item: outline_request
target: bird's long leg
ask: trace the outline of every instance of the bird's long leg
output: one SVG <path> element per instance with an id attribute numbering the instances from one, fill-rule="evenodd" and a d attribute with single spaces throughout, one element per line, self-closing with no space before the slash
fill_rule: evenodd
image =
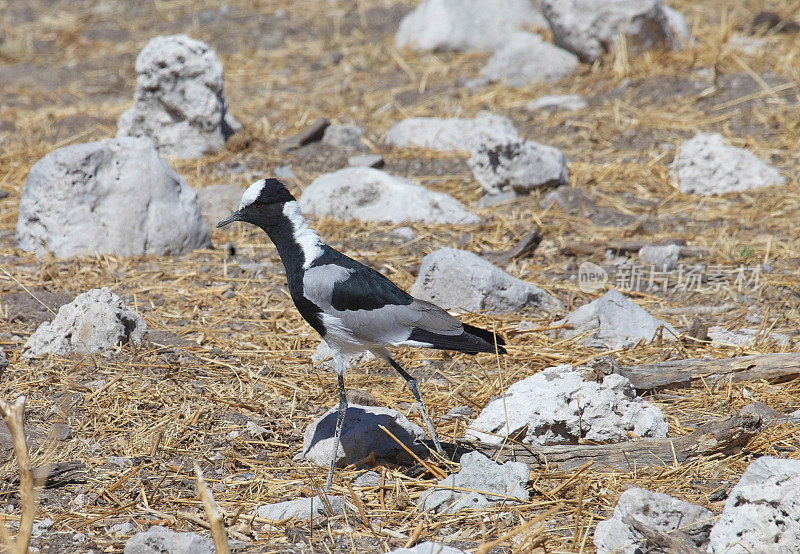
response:
<path id="1" fill-rule="evenodd" d="M 443 454 L 444 452 L 429 416 L 421 395 L 416 379 L 408 373 L 395 361 L 390 356 L 386 355 L 384 357 L 389 364 L 405 379 L 415 399 L 422 414 L 423 419 L 427 427 L 430 436 L 438 453 Z"/>
<path id="2" fill-rule="evenodd" d="M 341 433 L 348 404 L 344 384 L 342 372 L 337 371 L 339 395 L 339 402 L 334 440 L 333 452 L 325 487 L 325 492 L 331 489 L 334 470 L 337 458 L 340 441 Z"/>

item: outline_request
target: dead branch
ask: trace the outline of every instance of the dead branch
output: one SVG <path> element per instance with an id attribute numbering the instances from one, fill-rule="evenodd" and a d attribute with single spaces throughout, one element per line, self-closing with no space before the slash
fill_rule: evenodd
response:
<path id="1" fill-rule="evenodd" d="M 24 414 L 25 396 L 19 396 L 13 404 L 0 398 L 0 414 L 5 420 L 13 439 L 15 453 L 17 458 L 20 477 L 20 496 L 22 503 L 22 511 L 19 529 L 17 535 L 16 541 L 12 550 L 16 554 L 24 554 L 28 551 L 36 508 L 36 502 L 34 492 L 34 481 L 24 429 Z"/>
<path id="2" fill-rule="evenodd" d="M 549 464 L 556 464 L 565 469 L 576 468 L 593 461 L 596 466 L 604 466 L 629 471 L 635 467 L 650 466 L 661 467 L 684 462 L 691 458 L 729 452 L 744 445 L 762 429 L 762 420 L 758 415 L 746 414 L 702 425 L 690 434 L 681 437 L 641 439 L 622 443 L 595 445 L 557 445 L 543 446 L 507 445 L 503 447 L 480 445 L 476 449 L 499 462 L 511 461 L 521 461 L 533 466 L 543 465 L 542 460 Z"/>
<path id="3" fill-rule="evenodd" d="M 638 391 L 689 387 L 694 380 L 704 379 L 710 383 L 728 377 L 734 381 L 783 378 L 800 374 L 800 353 L 773 353 L 723 359 L 690 359 L 669 361 L 633 366 L 623 366 L 617 372 L 628 378 Z"/>
<path id="4" fill-rule="evenodd" d="M 218 554 L 230 554 L 230 550 L 226 530 L 213 497 L 203 477 L 203 473 L 198 464 L 194 461 L 194 468 L 196 476 L 197 486 L 198 492 L 200 496 L 209 522 L 215 546 L 215 549 Z"/>

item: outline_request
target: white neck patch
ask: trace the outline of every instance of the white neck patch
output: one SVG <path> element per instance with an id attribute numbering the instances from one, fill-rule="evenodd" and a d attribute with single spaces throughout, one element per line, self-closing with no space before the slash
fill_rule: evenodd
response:
<path id="1" fill-rule="evenodd" d="M 285 202 L 283 209 L 283 213 L 291 222 L 293 229 L 293 237 L 302 250 L 304 257 L 303 269 L 308 269 L 314 261 L 323 254 L 321 239 L 307 224 L 296 201 Z"/>
<path id="2" fill-rule="evenodd" d="M 266 179 L 261 179 L 251 184 L 243 194 L 240 202 L 239 209 L 241 209 L 248 205 L 252 204 L 259 196 L 263 188 L 266 183 Z"/>

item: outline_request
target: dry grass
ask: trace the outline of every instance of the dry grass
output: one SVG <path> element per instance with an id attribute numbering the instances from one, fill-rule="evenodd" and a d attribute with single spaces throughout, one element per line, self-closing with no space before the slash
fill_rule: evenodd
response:
<path id="1" fill-rule="evenodd" d="M 216 46 L 225 65 L 227 100 L 245 129 L 222 153 L 195 161 L 170 161 L 194 188 L 224 182 L 243 186 L 289 162 L 298 176 L 297 192 L 318 174 L 342 166 L 322 149 L 283 155 L 274 146 L 319 116 L 361 125 L 391 171 L 457 197 L 487 220 L 478 228 L 413 224 L 417 237 L 408 244 L 389 238 L 394 225 L 322 220 L 314 224 L 330 243 L 380 269 L 404 288 L 410 287 L 423 254 L 452 245 L 476 252 L 507 249 L 537 224 L 547 237 L 533 257 L 512 263 L 507 270 L 556 294 L 570 310 L 594 298 L 570 280 L 582 259 L 605 263 L 604 250 L 577 260 L 560 251 L 566 242 L 678 238 L 710 251 L 703 264 L 772 264 L 757 293 L 638 293 L 633 296 L 646 310 L 732 303 L 732 310 L 703 317 L 710 323 L 735 328 L 747 326 L 790 334 L 797 345 L 800 188 L 794 170 L 800 142 L 798 35 L 774 35 L 753 55 L 744 55 L 731 45 L 760 8 L 794 14 L 799 2 L 673 2 L 692 22 L 695 43 L 686 50 L 606 60 L 561 83 L 516 89 L 496 85 L 473 91 L 452 85 L 458 78 L 476 76 L 487 55 L 395 51 L 390 36 L 405 2 L 370 0 L 339 2 L 229 1 L 233 24 L 206 23 L 202 12 L 218 9 L 217 3 L 180 1 L 98 11 L 94 3 L 30 4 L 32 17 L 3 18 L 0 62 L 8 64 L 0 128 L 0 189 L 10 193 L 0 206 L 0 291 L 5 295 L 29 289 L 74 294 L 105 285 L 129 300 L 160 338 L 137 350 L 127 346 L 111 356 L 25 361 L 18 351 L 36 323 L 3 311 L 0 342 L 12 361 L 0 384 L 0 397 L 26 394 L 29 426 L 46 436 L 52 422 L 67 422 L 73 436 L 49 449 L 47 440 L 34 441 L 33 465 L 78 460 L 87 465 L 87 482 L 42 492 L 39 514 L 56 520 L 51 535 L 40 540 L 54 551 L 70 550 L 72 533 L 86 533 L 84 548 L 120 551 L 126 537 L 109 534 L 110 525 L 130 520 L 138 530 L 156 524 L 198 532 L 209 526 L 195 484 L 193 461 L 200 463 L 230 535 L 269 550 L 368 551 L 429 539 L 474 546 L 483 541 L 513 551 L 592 551 L 593 525 L 607 517 L 626 486 L 640 486 L 720 510 L 711 493 L 736 481 L 754 455 L 799 456 L 797 426 L 771 427 L 736 456 L 699 459 L 682 465 L 620 473 L 591 467 L 582 471 L 532 470 L 530 503 L 446 516 L 418 513 L 413 503 L 434 481 L 404 475 L 403 468 L 379 466 L 387 486 L 349 489 L 356 471 L 339 471 L 333 488 L 356 509 L 321 525 L 294 523 L 273 527 L 253 516 L 254 507 L 314 490 L 323 482 L 324 469 L 292 461 L 306 425 L 335 402 L 335 378 L 309 362 L 318 340 L 290 304 L 277 254 L 261 233 L 242 227 L 211 232 L 215 248 L 176 258 L 101 256 L 41 261 L 15 248 L 16 208 L 29 166 L 55 147 L 114 135 L 116 118 L 129 104 L 134 85 L 133 58 L 149 37 L 183 31 Z M 460 156 L 383 148 L 381 139 L 393 121 L 414 115 L 467 116 L 484 109 L 510 116 L 528 137 L 562 148 L 569 156 L 573 184 L 594 195 L 601 206 L 661 222 L 654 234 L 636 224 L 603 227 L 555 208 L 540 210 L 537 199 L 491 208 L 473 208 L 481 193 Z M 402 360 L 426 379 L 422 386 L 433 420 L 464 403 L 477 411 L 514 381 L 554 364 L 587 362 L 599 352 L 537 331 L 515 332 L 523 318 L 545 328 L 553 319 L 536 314 L 468 315 L 465 320 L 509 335 L 509 355 L 500 360 L 420 351 L 402 352 Z M 680 195 L 670 182 L 671 146 L 701 130 L 712 130 L 772 161 L 788 177 L 785 188 L 700 200 Z M 800 381 L 780 383 L 752 382 L 668 392 L 649 399 L 667 413 L 671 435 L 683 435 L 699 424 L 731 414 L 756 399 L 784 413 L 800 408 Z M 622 364 L 781 351 L 774 343 L 763 341 L 753 347 L 651 345 L 612 353 Z M 371 392 L 382 405 L 401 410 L 420 423 L 404 383 L 378 364 L 366 364 L 347 374 L 347 387 Z M 591 108 L 575 112 L 532 115 L 523 106 L 539 94 L 579 92 L 592 100 Z M 463 422 L 438 422 L 439 435 L 451 439 L 464 433 Z M 285 40 L 270 48 L 257 45 L 273 28 L 285 33 Z M 241 269 L 239 261 L 264 260 L 260 277 Z M 674 314 L 663 317 L 684 330 L 694 316 Z M 3 501 L 17 507 L 16 493 L 8 483 L 0 488 Z M 131 467 L 109 465 L 109 455 L 130 457 Z M 708 85 L 680 94 L 684 81 L 703 81 Z M 244 428 L 250 420 L 268 430 L 253 437 Z M 0 2 L 0 13 L 16 13 L 17 2 Z M 228 259 L 221 244 L 235 243 L 238 257 Z M 6 484 L 16 467 L 9 461 L 0 470 Z M 749 89 L 731 85 L 732 76 L 742 76 Z M 0 516 L 13 524 L 18 510 Z M 330 53 L 341 53 L 341 63 L 331 64 Z M 758 314 L 762 323 L 746 322 L 747 315 Z M 266 17 L 283 8 L 284 17 Z"/>

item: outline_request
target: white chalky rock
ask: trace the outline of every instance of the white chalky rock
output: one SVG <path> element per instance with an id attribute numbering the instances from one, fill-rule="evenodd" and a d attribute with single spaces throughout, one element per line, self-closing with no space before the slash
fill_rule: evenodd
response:
<path id="1" fill-rule="evenodd" d="M 195 191 L 158 154 L 148 139 L 120 138 L 63 147 L 48 154 L 32 166 L 22 191 L 17 224 L 17 237 L 21 249 L 43 255 L 50 251 L 55 257 L 66 257 L 84 254 L 107 253 L 122 255 L 157 254 L 180 254 L 209 245 L 209 233 L 202 221 Z"/>
<path id="2" fill-rule="evenodd" d="M 404 17 L 395 36 L 395 43 L 397 47 L 409 46 L 418 50 L 440 50 L 489 51 L 503 46 L 511 33 L 528 27 L 537 28 L 547 28 L 547 23 L 531 0 L 423 0 L 416 9 Z"/>
<path id="3" fill-rule="evenodd" d="M 397 177 L 376 169 L 364 167 L 351 167 L 318 176 L 303 192 L 299 200 L 302 211 L 319 216 L 333 217 L 344 221 L 355 219 L 370 221 L 386 221 L 396 223 L 404 221 L 422 221 L 430 223 L 472 224 L 480 222 L 476 215 L 466 211 L 458 200 L 446 194 L 429 190 L 401 177 Z"/>
<path id="4" fill-rule="evenodd" d="M 179 533 L 161 526 L 152 526 L 146 531 L 140 532 L 134 535 L 126 541 L 123 554 L 213 554 L 215 551 L 212 540 L 201 536 L 196 533 Z"/>
<path id="5" fill-rule="evenodd" d="M 701 196 L 707 196 L 751 190 L 776 185 L 784 185 L 786 180 L 778 171 L 747 150 L 727 145 L 721 135 L 714 133 L 703 133 L 683 142 L 673 164 L 673 175 L 681 192 L 685 194 L 693 194 Z"/>
<path id="6" fill-rule="evenodd" d="M 729 330 L 719 326 L 713 326 L 708 329 L 708 337 L 713 343 L 748 347 L 752 347 L 756 345 L 756 340 L 760 344 L 765 344 L 773 342 L 780 346 L 787 346 L 791 344 L 791 337 L 782 333 L 772 332 L 768 332 L 764 329 L 761 330 L 753 328 L 741 328 L 737 330 Z"/>
<path id="7" fill-rule="evenodd" d="M 345 149 L 356 150 L 364 150 L 365 146 L 362 141 L 363 132 L 361 128 L 355 125 L 349 124 L 342 124 L 340 125 L 331 125 L 326 128 L 323 135 L 322 142 L 329 145 Z"/>
<path id="8" fill-rule="evenodd" d="M 679 245 L 672 244 L 668 245 L 648 245 L 641 248 L 638 253 L 639 261 L 643 264 L 653 265 L 656 271 L 669 271 L 673 269 L 677 266 L 681 249 Z"/>
<path id="9" fill-rule="evenodd" d="M 460 460 L 461 468 L 459 472 L 439 481 L 438 486 L 422 494 L 418 501 L 418 507 L 423 510 L 430 510 L 451 514 L 465 508 L 478 509 L 500 502 L 509 502 L 510 498 L 522 501 L 528 500 L 529 495 L 525 487 L 529 479 L 529 469 L 526 464 L 519 462 L 507 462 L 501 465 L 476 450 L 463 455 Z"/>
<path id="10" fill-rule="evenodd" d="M 312 497 L 303 497 L 292 500 L 271 504 L 262 505 L 257 508 L 256 513 L 258 517 L 274 521 L 281 521 L 289 519 L 308 520 L 319 517 L 328 517 L 342 513 L 344 508 L 344 502 L 342 498 L 337 496 L 328 495 L 327 500 L 330 505 L 330 513 L 327 505 L 324 499 L 318 496 Z"/>
<path id="11" fill-rule="evenodd" d="M 677 336 L 677 331 L 669 324 L 655 318 L 627 297 L 613 289 L 603 296 L 579 308 L 568 315 L 565 319 L 555 322 L 553 326 L 566 325 L 572 328 L 564 328 L 559 331 L 559 337 L 567 338 L 593 330 L 584 340 L 584 344 L 591 347 L 615 349 L 634 346 L 641 341 L 650 342 L 661 333 L 665 340 L 670 340 Z"/>
<path id="12" fill-rule="evenodd" d="M 555 44 L 577 55 L 583 62 L 592 63 L 605 53 L 614 49 L 619 35 L 624 33 L 627 46 L 635 52 L 656 48 L 672 48 L 678 45 L 670 26 L 669 19 L 660 0 L 541 0 L 543 14 L 549 22 Z"/>
<path id="13" fill-rule="evenodd" d="M 800 544 L 800 460 L 790 460 L 771 457 L 762 457 L 751 463 L 736 486 L 731 490 L 720 518 L 711 530 L 708 551 L 714 554 L 739 554 L 754 553 L 777 554 L 787 552 L 795 552 Z"/>
<path id="14" fill-rule="evenodd" d="M 601 442 L 619 442 L 628 440 L 628 431 L 643 437 L 666 437 L 667 421 L 661 410 L 637 397 L 629 379 L 617 374 L 607 375 L 601 383 L 586 380 L 568 364 L 549 368 L 537 374 L 512 384 L 502 398 L 491 401 L 471 425 L 465 436 L 489 444 L 501 444 L 506 437 L 514 437 L 525 444 L 577 444 L 580 439 Z"/>
<path id="15" fill-rule="evenodd" d="M 565 154 L 559 149 L 532 141 L 525 141 L 518 138 L 502 142 L 485 142 L 472 151 L 468 164 L 475 178 L 488 193 L 494 194 L 511 189 L 520 194 L 526 194 L 537 188 L 554 187 L 569 184 L 569 177 Z"/>
<path id="16" fill-rule="evenodd" d="M 416 147 L 442 151 L 470 151 L 484 142 L 501 142 L 518 138 L 518 133 L 513 123 L 507 118 L 491 114 L 484 114 L 471 119 L 455 118 L 416 117 L 395 123 L 390 129 L 386 137 L 386 143 L 401 147 Z"/>
<path id="17" fill-rule="evenodd" d="M 476 312 L 485 310 L 491 313 L 509 313 L 523 308 L 530 307 L 549 312 L 556 312 L 564 308 L 560 301 L 535 285 L 521 280 L 498 268 L 474 253 L 447 247 L 435 251 L 423 258 L 418 276 L 410 291 L 413 296 L 433 303 L 445 309 L 455 309 Z"/>
<path id="18" fill-rule="evenodd" d="M 583 96 L 576 94 L 567 94 L 565 95 L 548 95 L 537 98 L 531 101 L 525 106 L 528 110 L 532 111 L 544 109 L 556 108 L 569 111 L 585 108 L 589 105 Z"/>
<path id="19" fill-rule="evenodd" d="M 160 153 L 185 158 L 195 158 L 221 150 L 227 138 L 240 129 L 241 125 L 229 114 L 223 95 L 223 67 L 214 51 L 205 43 L 183 35 L 153 37 L 136 58 L 137 85 L 132 108 L 123 113 L 118 122 L 118 137 L 143 136 L 151 139 Z"/>
<path id="20" fill-rule="evenodd" d="M 624 518 L 631 517 L 642 523 L 648 528 L 667 533 L 678 530 L 688 535 L 696 547 L 703 548 L 707 545 L 710 530 L 714 520 L 714 514 L 705 508 L 672 497 L 662 493 L 656 493 L 635 487 L 627 490 L 621 495 L 610 519 L 598 523 L 594 536 L 594 541 L 598 554 L 637 554 L 644 551 L 646 539 L 642 534 L 623 522 Z"/>
<path id="21" fill-rule="evenodd" d="M 378 458 L 392 460 L 405 451 L 378 426 L 383 426 L 409 448 L 419 454 L 425 453 L 428 449 L 419 441 L 427 437 L 423 429 L 411 422 L 401 413 L 388 408 L 349 404 L 343 424 L 336 463 L 341 466 L 361 461 L 373 451 Z M 334 406 L 305 429 L 302 452 L 294 459 L 299 460 L 306 459 L 321 467 L 329 467 L 332 455 L 335 428 L 338 406 Z"/>
<path id="22" fill-rule="evenodd" d="M 504 80 L 509 87 L 520 87 L 532 84 L 559 80 L 575 72 L 579 65 L 579 60 L 574 54 L 545 41 L 539 35 L 527 32 L 517 32 L 509 37 L 503 47 L 496 51 L 488 61 L 482 72 L 483 77 L 488 81 L 492 82 Z"/>
<path id="23" fill-rule="evenodd" d="M 460 549 L 448 546 L 443 544 L 430 541 L 426 541 L 411 547 L 394 549 L 386 554 L 467 554 L 466 552 Z"/>
<path id="24" fill-rule="evenodd" d="M 143 318 L 129 307 L 116 295 L 105 287 L 100 289 L 93 289 L 76 297 L 74 301 L 60 307 L 54 321 L 42 323 L 25 343 L 23 356 L 30 358 L 48 354 L 59 355 L 100 352 L 116 348 L 121 343 L 131 342 L 138 346 L 147 330 L 147 326 Z"/>

